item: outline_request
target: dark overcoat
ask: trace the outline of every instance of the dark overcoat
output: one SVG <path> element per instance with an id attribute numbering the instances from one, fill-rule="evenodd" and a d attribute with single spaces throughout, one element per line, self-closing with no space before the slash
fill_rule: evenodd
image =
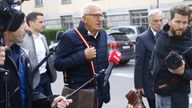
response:
<path id="1" fill-rule="evenodd" d="M 67 83 L 70 88 L 76 89 L 93 77 L 89 60 L 87 60 L 84 52 L 85 48 L 87 48 L 81 40 L 77 33 L 73 30 L 75 29 L 70 29 L 63 34 L 57 48 L 56 57 L 54 63 L 55 68 L 59 71 L 66 72 L 67 76 L 67 81 L 64 83 Z M 81 33 L 90 46 L 95 47 L 97 53 L 95 58 L 93 60 L 96 73 L 99 73 L 101 69 L 106 69 L 108 65 L 108 60 L 107 41 L 107 35 L 105 31 L 100 29 L 96 38 L 93 37 L 88 35 L 88 31 L 85 26 L 82 20 L 77 28 Z M 109 97 L 109 86 L 105 89 L 107 92 L 106 94 L 102 94 L 101 91 L 102 90 L 100 86 L 102 84 L 101 80 L 98 80 L 99 84 L 98 83 L 97 96 L 99 97 L 99 101 L 100 105 L 104 100 L 104 98 L 107 94 Z M 93 88 L 95 84 L 91 83 L 84 87 L 85 88 Z"/>
<path id="2" fill-rule="evenodd" d="M 151 29 L 150 28 L 144 32 L 136 38 L 136 60 L 134 72 L 134 81 L 135 87 L 136 89 L 140 88 L 144 88 L 145 96 L 149 98 L 154 98 L 153 81 L 152 75 L 149 68 L 149 64 L 151 57 L 152 51 L 155 44 L 155 38 L 153 33 Z"/>

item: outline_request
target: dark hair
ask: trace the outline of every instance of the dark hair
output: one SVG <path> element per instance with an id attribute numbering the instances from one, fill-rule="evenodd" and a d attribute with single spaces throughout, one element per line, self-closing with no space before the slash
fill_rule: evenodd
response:
<path id="1" fill-rule="evenodd" d="M 189 6 L 182 4 L 178 5 L 177 5 L 173 7 L 170 11 L 171 19 L 173 19 L 176 13 L 181 15 L 184 16 L 188 16 L 188 20 L 190 20 L 191 16 L 191 8 L 190 10 Z"/>
<path id="2" fill-rule="evenodd" d="M 37 16 L 44 16 L 44 14 L 39 12 L 33 12 L 29 13 L 26 17 L 26 23 L 29 25 L 27 26 L 31 26 L 29 24 L 30 21 L 35 21 L 37 18 Z"/>

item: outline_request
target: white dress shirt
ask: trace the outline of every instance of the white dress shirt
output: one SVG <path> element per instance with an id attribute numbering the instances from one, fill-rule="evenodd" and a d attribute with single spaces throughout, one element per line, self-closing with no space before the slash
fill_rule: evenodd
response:
<path id="1" fill-rule="evenodd" d="M 43 42 L 41 38 L 42 37 L 41 33 L 39 36 L 35 36 L 33 33 L 34 38 L 36 53 L 38 61 L 38 63 L 41 62 L 46 55 L 46 50 Z M 45 73 L 47 71 L 46 66 L 47 62 L 45 62 L 40 66 L 39 70 L 40 74 Z"/>

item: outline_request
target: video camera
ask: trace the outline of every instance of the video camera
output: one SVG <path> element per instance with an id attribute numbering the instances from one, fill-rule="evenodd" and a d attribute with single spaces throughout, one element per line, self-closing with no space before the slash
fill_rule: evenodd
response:
<path id="1" fill-rule="evenodd" d="M 24 18 L 24 16 L 25 16 L 23 12 L 14 8 L 10 7 L 12 6 L 10 5 L 5 1 L 0 1 L 0 34 L 1 36 L 4 31 L 9 31 L 13 32 L 17 30 L 23 22 Z M 3 45 L 2 43 L 1 45 Z M 1 38 L 2 40 L 2 37 Z"/>
<path id="2" fill-rule="evenodd" d="M 1 5 L 3 5 L 10 9 L 12 9 L 21 10 L 21 6 L 20 6 L 24 1 L 28 1 L 26 0 L 0 0 Z"/>
<path id="3" fill-rule="evenodd" d="M 1 1 L 3 1 L 10 5 L 13 4 L 17 3 L 19 5 L 25 1 L 27 0 L 0 0 Z"/>
<path id="4" fill-rule="evenodd" d="M 192 64 L 192 56 L 191 58 L 192 52 L 192 47 L 187 48 L 182 54 L 179 54 L 179 53 L 175 51 L 171 51 L 166 58 L 165 61 L 166 64 L 169 69 L 174 70 L 178 68 L 182 65 L 182 60 L 186 60 L 185 61 L 188 66 L 191 66 Z"/>

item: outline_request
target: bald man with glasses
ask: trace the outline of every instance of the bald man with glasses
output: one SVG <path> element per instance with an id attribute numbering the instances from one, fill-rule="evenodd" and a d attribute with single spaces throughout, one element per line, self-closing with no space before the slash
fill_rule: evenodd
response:
<path id="1" fill-rule="evenodd" d="M 108 61 L 107 40 L 107 36 L 106 32 L 102 29 L 102 25 L 103 17 L 102 12 L 99 6 L 95 4 L 91 3 L 92 4 L 87 4 L 82 8 L 81 19 L 79 25 L 76 29 L 71 29 L 65 32 L 62 37 L 58 45 L 58 47 L 54 64 L 55 68 L 59 71 L 63 71 L 64 72 L 64 76 L 65 84 L 66 84 L 63 90 L 63 95 L 67 95 L 67 91 L 66 88 L 71 90 L 75 90 L 76 89 L 85 83 L 92 78 L 95 73 L 99 73 L 101 69 L 106 69 L 108 65 Z M 76 108 L 77 106 L 80 108 L 102 108 L 103 102 L 107 103 L 110 101 L 109 84 L 110 83 L 108 83 L 104 90 L 101 86 L 102 84 L 103 86 L 103 79 L 101 78 L 98 79 L 90 83 L 82 89 L 89 90 L 93 90 L 95 93 L 95 97 L 91 98 L 80 96 L 81 97 L 72 96 L 73 102 L 74 103 L 70 105 L 69 108 Z M 81 35 L 90 47 L 86 47 L 86 46 L 80 37 L 80 35 Z M 91 106 L 84 106 L 83 107 L 84 103 L 89 104 L 91 104 Z M 90 66 L 90 61 L 93 61 L 93 67 L 91 64 Z M 91 101 L 93 98 L 95 102 L 91 103 Z M 78 101 L 79 97 L 82 101 Z M 93 69 L 94 67 L 95 72 L 94 74 Z M 79 32 L 80 34 L 77 33 Z"/>

